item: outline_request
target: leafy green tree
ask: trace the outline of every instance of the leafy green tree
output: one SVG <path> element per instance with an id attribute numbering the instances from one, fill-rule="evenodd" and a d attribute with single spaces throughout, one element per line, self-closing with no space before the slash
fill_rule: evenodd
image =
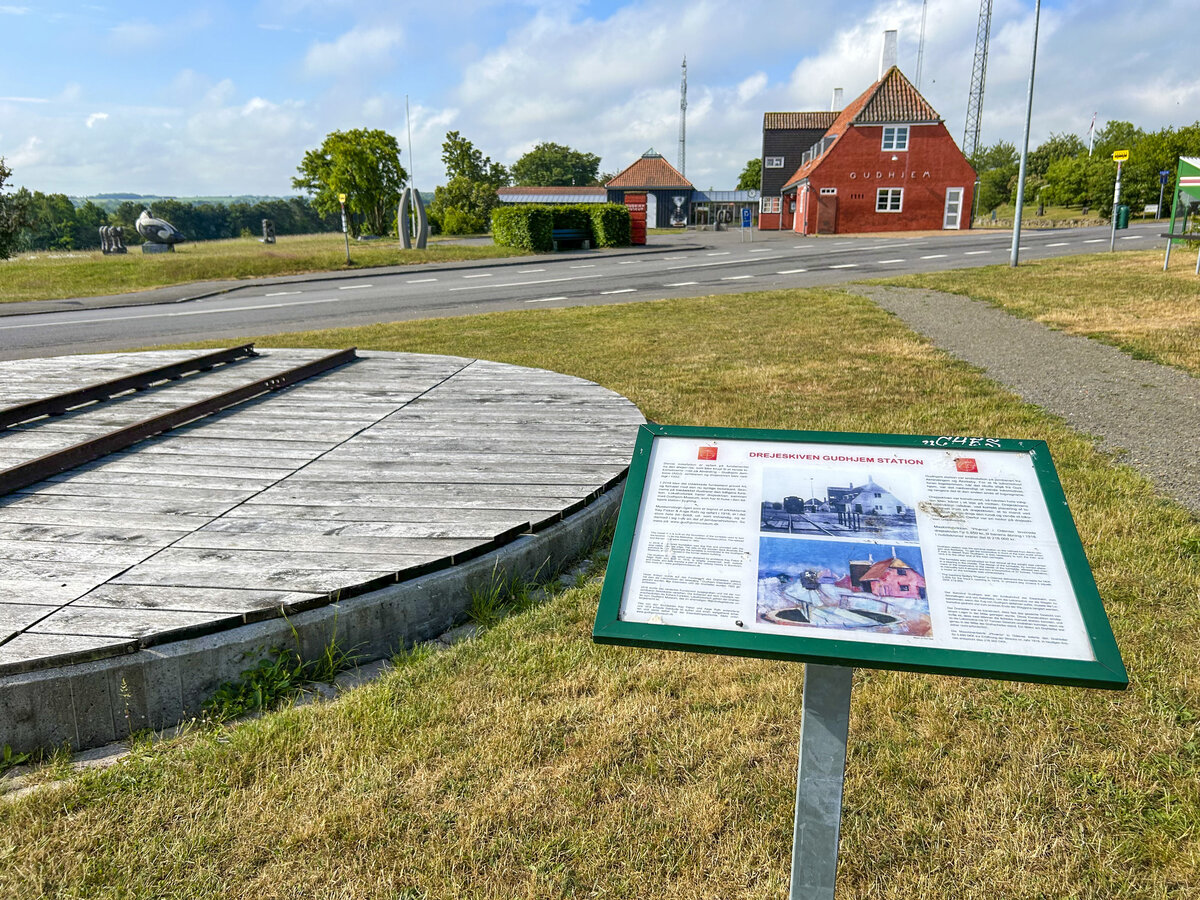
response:
<path id="1" fill-rule="evenodd" d="M 75 207 L 65 194 L 45 194 L 35 190 L 28 198 L 28 223 L 26 231 L 28 245 L 33 249 L 66 250 L 75 249 Z"/>
<path id="2" fill-rule="evenodd" d="M 522 156 L 511 166 L 510 173 L 515 184 L 533 186 L 581 186 L 598 184 L 599 156 L 574 150 L 570 147 L 550 142 L 542 142 Z"/>
<path id="3" fill-rule="evenodd" d="M 491 160 L 456 130 L 447 133 L 443 146 L 442 160 L 449 180 L 447 184 L 437 187 L 430 205 L 430 219 L 445 234 L 474 234 L 487 232 L 492 210 L 499 201 L 497 189 L 507 184 L 509 177 L 505 167 Z"/>
<path id="4" fill-rule="evenodd" d="M 737 185 L 737 190 L 761 190 L 762 162 L 761 158 L 754 158 L 749 160 L 740 175 Z"/>
<path id="5" fill-rule="evenodd" d="M 1086 145 L 1077 135 L 1064 133 L 1052 133 L 1050 137 L 1034 150 L 1029 153 L 1027 174 L 1040 177 L 1044 177 L 1051 163 L 1061 159 L 1073 158 L 1086 152 Z"/>
<path id="6" fill-rule="evenodd" d="M 29 197 L 28 191 L 22 190 L 14 194 L 5 193 L 5 184 L 11 176 L 11 170 L 5 164 L 4 158 L 0 156 L 0 260 L 8 258 L 19 248 L 22 230 L 26 227 Z"/>
<path id="7" fill-rule="evenodd" d="M 340 208 L 338 194 L 347 194 L 347 210 L 358 215 L 370 233 L 384 235 L 394 231 L 396 211 L 407 175 L 400 163 L 400 151 L 395 137 L 379 129 L 354 129 L 346 132 L 335 131 L 329 134 L 319 148 L 306 152 L 298 168 L 299 176 L 292 179 L 293 187 L 307 191 L 313 197 L 312 206 L 322 215 L 338 214 Z M 360 230 L 358 218 L 350 215 L 350 230 L 356 237 Z"/>
<path id="8" fill-rule="evenodd" d="M 988 212 L 1012 200 L 1015 192 L 1015 179 L 1019 171 L 1019 157 L 1014 145 L 1003 140 L 993 145 L 978 150 L 969 161 L 976 171 L 979 181 L 977 208 L 981 213 Z"/>

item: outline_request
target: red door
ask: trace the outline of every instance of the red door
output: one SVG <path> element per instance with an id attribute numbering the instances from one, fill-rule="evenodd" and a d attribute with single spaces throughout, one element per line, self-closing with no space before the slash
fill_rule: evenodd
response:
<path id="1" fill-rule="evenodd" d="M 793 227 L 794 218 L 796 210 L 796 194 L 786 194 L 782 197 L 781 220 L 780 230 L 791 230 Z"/>
<path id="2" fill-rule="evenodd" d="M 646 245 L 647 207 L 647 198 L 645 193 L 625 193 L 624 202 L 630 212 L 631 226 L 631 242 L 635 245 Z"/>

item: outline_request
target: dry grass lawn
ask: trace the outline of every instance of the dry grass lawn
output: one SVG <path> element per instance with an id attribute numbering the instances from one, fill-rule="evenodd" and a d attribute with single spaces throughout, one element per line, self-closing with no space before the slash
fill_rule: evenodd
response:
<path id="1" fill-rule="evenodd" d="M 0 802 L 0 897 L 470 898 L 780 898 L 787 893 L 802 667 L 796 664 L 597 646 L 589 638 L 600 586 L 594 579 L 443 653 L 405 657 L 392 674 L 331 703 L 292 709 L 150 746 L 108 771 L 78 775 L 17 801 Z M 491 315 L 262 338 L 259 345 L 349 346 L 468 355 L 546 367 L 594 379 L 634 399 L 651 420 L 680 424 L 1032 437 L 1049 441 L 1132 681 L 1120 693 L 877 671 L 855 674 L 838 897 L 898 900 L 994 900 L 998 898 L 1184 898 L 1200 896 L 1200 536 L 1195 520 L 1065 426 L 934 349 L 865 300 L 830 291 L 798 291 Z"/>
<path id="2" fill-rule="evenodd" d="M 1115 346 L 1136 357 L 1166 363 L 1200 376 L 1200 277 L 1195 276 L 1195 252 L 1179 246 L 1173 251 L 1170 270 L 1162 272 L 1163 250 L 1069 257 L 1023 263 L 1017 269 L 1001 266 L 898 277 L 880 283 L 929 288 L 966 295 L 990 303 L 1022 317 L 1034 319 L 1059 330 L 1095 338 Z"/>

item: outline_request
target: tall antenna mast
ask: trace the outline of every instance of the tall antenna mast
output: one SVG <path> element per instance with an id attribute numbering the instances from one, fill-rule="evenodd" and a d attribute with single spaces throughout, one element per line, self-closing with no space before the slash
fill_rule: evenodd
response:
<path id="1" fill-rule="evenodd" d="M 921 23 L 919 37 L 919 43 L 917 60 L 915 77 L 916 83 L 915 85 L 919 93 L 921 87 L 926 25 L 927 7 L 928 0 L 923 0 L 922 6 Z"/>
<path id="2" fill-rule="evenodd" d="M 962 150 L 964 155 L 969 159 L 975 154 L 978 148 L 981 126 L 981 117 L 983 101 L 992 10 L 992 0 L 981 0 L 975 53 L 974 57 Z"/>
<path id="3" fill-rule="evenodd" d="M 680 120 L 679 135 L 678 168 L 681 175 L 686 175 L 686 121 L 687 99 L 687 65 L 685 56 L 682 63 L 681 93 L 680 102 Z"/>

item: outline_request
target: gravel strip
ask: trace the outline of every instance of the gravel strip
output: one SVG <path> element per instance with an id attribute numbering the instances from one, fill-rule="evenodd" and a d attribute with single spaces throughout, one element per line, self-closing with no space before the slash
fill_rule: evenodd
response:
<path id="1" fill-rule="evenodd" d="M 1152 362 L 1134 359 L 1117 349 L 1086 338 L 1055 331 L 1035 321 L 1018 318 L 988 304 L 962 296 L 921 289 L 855 285 L 847 289 L 868 298 L 953 355 L 980 368 L 1025 399 L 1061 417 L 1078 430 L 1099 437 L 1103 449 L 1120 453 L 1124 461 L 1149 478 L 1159 489 L 1200 515 L 1200 380 L 1182 371 Z"/>

